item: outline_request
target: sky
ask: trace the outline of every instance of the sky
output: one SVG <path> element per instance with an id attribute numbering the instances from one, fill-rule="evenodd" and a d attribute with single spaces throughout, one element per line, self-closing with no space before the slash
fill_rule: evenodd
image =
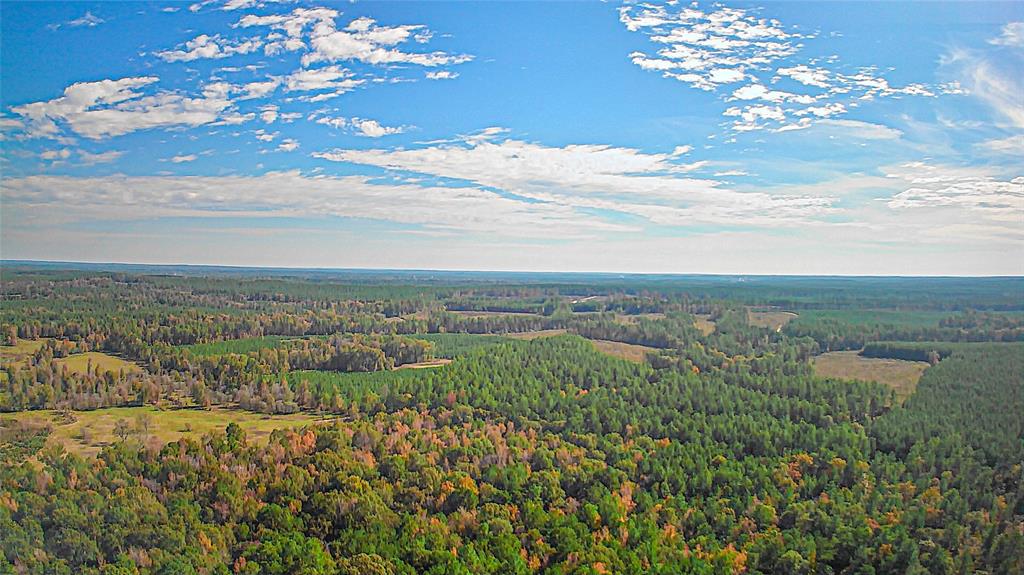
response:
<path id="1" fill-rule="evenodd" d="M 730 2 L 307 2 L 228 0 L 195 2 L 2 2 L 0 8 L 0 257 L 7 259 L 251 266 L 682 273 L 878 275 L 1024 275 L 1024 3 Z"/>

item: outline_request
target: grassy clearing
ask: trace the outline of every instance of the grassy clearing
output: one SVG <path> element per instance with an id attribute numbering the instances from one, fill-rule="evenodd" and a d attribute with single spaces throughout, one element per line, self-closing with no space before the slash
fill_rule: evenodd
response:
<path id="1" fill-rule="evenodd" d="M 544 337 L 551 337 L 565 334 L 568 331 L 564 329 L 552 329 L 548 330 L 544 330 L 513 333 L 505 334 L 505 337 L 522 340 L 531 340 Z"/>
<path id="2" fill-rule="evenodd" d="M 922 374 L 929 364 L 924 362 L 863 357 L 856 351 L 840 351 L 826 353 L 815 357 L 812 361 L 815 374 L 821 377 L 873 381 L 892 387 L 896 392 L 898 401 L 902 402 L 913 393 Z"/>
<path id="3" fill-rule="evenodd" d="M 90 368 L 97 370 L 101 373 L 106 372 L 118 373 L 122 370 L 126 372 L 138 372 L 142 370 L 138 365 L 120 358 L 101 352 L 84 352 L 55 360 L 56 363 L 66 366 L 69 371 L 79 374 L 87 374 Z"/>
<path id="4" fill-rule="evenodd" d="M 767 311 L 750 309 L 748 312 L 748 322 L 754 326 L 768 328 L 778 331 L 788 323 L 798 317 L 797 313 L 782 311 Z"/>
<path id="5" fill-rule="evenodd" d="M 265 442 L 273 430 L 308 425 L 325 419 L 310 414 L 266 415 L 232 409 L 216 408 L 209 410 L 191 409 L 159 410 L 153 407 L 125 407 L 73 412 L 75 422 L 65 422 L 58 412 L 48 410 L 0 414 L 0 422 L 6 425 L 12 420 L 28 425 L 51 425 L 52 431 L 47 439 L 47 444 L 61 443 L 67 451 L 88 457 L 94 456 L 105 446 L 120 440 L 113 432 L 119 419 L 127 421 L 132 430 L 128 440 L 166 444 L 187 435 L 200 435 L 215 431 L 222 431 L 230 423 L 236 423 L 246 432 L 250 440 Z M 149 419 L 148 431 L 140 431 L 137 424 L 140 417 Z"/>
<path id="6" fill-rule="evenodd" d="M 521 316 L 540 317 L 540 314 L 531 312 L 513 311 L 492 311 L 470 310 L 448 310 L 448 313 L 470 318 L 481 317 L 506 316 Z"/>
<path id="7" fill-rule="evenodd" d="M 666 318 L 666 314 L 658 312 L 651 313 L 629 314 L 616 314 L 615 321 L 625 324 L 635 324 L 639 323 L 641 319 L 658 320 Z"/>
<path id="8" fill-rule="evenodd" d="M 439 367 L 452 363 L 452 359 L 442 358 L 429 361 L 408 364 L 404 364 L 395 368 L 396 370 L 411 369 L 419 369 Z"/>
<path id="9" fill-rule="evenodd" d="M 45 337 L 41 339 L 33 340 L 19 339 L 14 346 L 6 345 L 0 346 L 0 365 L 5 366 L 12 364 L 19 364 L 25 366 L 29 357 L 33 354 L 45 344 L 47 340 Z"/>
<path id="10" fill-rule="evenodd" d="M 648 352 L 657 351 L 655 348 L 645 346 L 605 340 L 589 340 L 597 350 L 603 353 L 638 363 L 644 362 Z"/>
<path id="11" fill-rule="evenodd" d="M 697 315 L 695 318 L 694 325 L 705 337 L 715 332 L 716 328 L 715 322 L 710 320 L 710 316 L 706 315 Z"/>

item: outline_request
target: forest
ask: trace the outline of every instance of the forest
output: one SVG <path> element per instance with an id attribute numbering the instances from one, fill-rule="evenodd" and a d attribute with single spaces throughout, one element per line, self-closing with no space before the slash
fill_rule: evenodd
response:
<path id="1" fill-rule="evenodd" d="M 0 573 L 113 575 L 716 574 L 1024 574 L 1024 280 L 1017 278 L 823 278 L 317 271 L 4 263 L 0 288 Z M 905 400 L 883 379 L 818 376 L 813 359 L 831 353 L 922 364 L 923 374 Z M 207 433 L 178 422 L 185 414 L 238 419 Z M 115 413 L 107 428 L 87 429 L 80 420 Z M 79 420 L 77 436 L 62 431 Z"/>

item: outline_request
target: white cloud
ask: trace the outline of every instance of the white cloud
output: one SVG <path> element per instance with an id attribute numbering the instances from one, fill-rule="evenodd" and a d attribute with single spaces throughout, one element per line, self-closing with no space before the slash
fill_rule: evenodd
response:
<path id="1" fill-rule="evenodd" d="M 349 123 L 357 129 L 361 135 L 374 138 L 381 137 L 387 135 L 400 134 L 406 131 L 406 127 L 402 126 L 388 127 L 390 126 L 383 126 L 375 120 L 370 119 L 352 118 Z"/>
<path id="2" fill-rule="evenodd" d="M 1001 35 L 995 38 L 990 39 L 989 43 L 995 45 L 1017 47 L 1024 47 L 1024 22 L 1011 22 L 1004 25 L 1001 31 Z"/>
<path id="3" fill-rule="evenodd" d="M 63 160 L 69 158 L 71 154 L 71 150 L 66 148 L 58 150 L 47 150 L 40 153 L 40 158 L 44 160 L 52 161 L 57 160 Z"/>
<path id="4" fill-rule="evenodd" d="M 255 99 L 265 97 L 274 92 L 281 83 L 280 78 L 272 78 L 265 81 L 252 82 L 243 85 L 242 88 L 244 95 L 239 98 L 240 100 Z"/>
<path id="5" fill-rule="evenodd" d="M 354 78 L 354 71 L 335 65 L 317 69 L 307 69 L 299 70 L 285 77 L 284 82 L 285 88 L 289 91 L 309 91 L 332 90 L 332 95 L 339 95 L 351 91 L 364 84 L 365 80 Z"/>
<path id="6" fill-rule="evenodd" d="M 300 145 L 298 141 L 294 139 L 285 139 L 278 145 L 277 150 L 280 151 L 290 152 L 299 148 Z"/>
<path id="7" fill-rule="evenodd" d="M 78 154 L 82 164 L 86 165 L 90 165 L 106 163 L 111 163 L 119 159 L 124 155 L 124 151 L 113 150 L 95 154 L 80 150 Z"/>
<path id="8" fill-rule="evenodd" d="M 823 88 L 829 88 L 831 85 L 829 80 L 830 74 L 828 70 L 823 68 L 811 68 L 802 64 L 797 66 L 789 68 L 778 68 L 777 73 L 781 76 L 789 77 L 805 85 Z"/>
<path id="9" fill-rule="evenodd" d="M 11 108 L 12 112 L 22 117 L 27 125 L 29 135 L 35 137 L 57 137 L 61 131 L 58 122 L 67 124 L 70 129 L 82 136 L 93 139 L 122 135 L 139 130 L 183 125 L 196 126 L 216 121 L 221 113 L 231 107 L 232 103 L 228 97 L 230 86 L 222 83 L 209 84 L 204 87 L 202 97 L 192 98 L 167 91 L 145 96 L 137 90 L 159 81 L 156 77 L 149 76 L 77 83 L 66 88 L 63 96 L 48 101 L 36 102 Z"/>
<path id="10" fill-rule="evenodd" d="M 854 120 L 843 120 L 824 119 L 816 121 L 814 125 L 840 129 L 842 134 L 848 136 L 856 138 L 872 140 L 895 140 L 900 138 L 904 134 L 899 130 L 884 125 Z"/>
<path id="11" fill-rule="evenodd" d="M 211 35 L 202 34 L 184 44 L 183 48 L 176 50 L 157 52 L 157 56 L 168 62 L 191 61 L 199 59 L 219 59 L 241 54 L 245 54 L 257 51 L 263 42 L 258 39 L 247 39 L 232 42 L 224 39 L 218 35 Z"/>
<path id="12" fill-rule="evenodd" d="M 266 105 L 261 108 L 260 118 L 264 122 L 270 124 L 277 120 L 279 114 L 279 110 L 278 106 L 274 105 Z"/>
<path id="13" fill-rule="evenodd" d="M 805 222 L 833 211 L 831 198 L 740 192 L 724 188 L 719 181 L 685 176 L 686 172 L 701 168 L 705 162 L 683 165 L 675 163 L 670 154 L 646 154 L 634 149 L 597 145 L 572 145 L 556 148 L 510 139 L 496 141 L 495 136 L 477 136 L 458 143 L 447 143 L 406 150 L 336 150 L 313 155 L 328 160 L 354 163 L 465 181 L 536 201 L 555 204 L 569 208 L 613 211 L 644 218 L 654 223 L 675 226 L 709 223 L 733 225 L 785 225 Z"/>
<path id="14" fill-rule="evenodd" d="M 914 162 L 883 169 L 887 177 L 895 179 L 909 187 L 888 200 L 887 205 L 893 209 L 941 209 L 948 208 L 972 211 L 990 220 L 1012 224 L 1018 228 L 1018 232 L 1024 232 L 1018 227 L 1024 220 L 1024 177 L 1002 178 L 983 167 L 957 167 L 929 164 L 922 162 Z"/>
<path id="15" fill-rule="evenodd" d="M 62 217 L 72 221 L 76 219 L 132 219 L 174 216 L 193 217 L 291 217 L 320 218 L 331 216 L 371 219 L 424 227 L 428 229 L 473 232 L 512 237 L 568 238 L 619 231 L 633 231 L 631 227 L 606 222 L 562 206 L 516 200 L 478 187 L 429 186 L 406 183 L 380 183 L 367 176 L 308 176 L 292 171 L 252 176 L 203 177 L 197 176 L 117 176 L 85 178 L 57 176 L 34 176 L 4 180 L 5 213 L 11 208 L 30 215 L 53 213 L 54 206 L 60 206 Z"/>
<path id="16" fill-rule="evenodd" d="M 174 156 L 167 161 L 174 163 L 180 163 L 191 162 L 197 159 L 198 156 L 194 154 L 190 154 L 186 155 L 178 155 Z"/>
<path id="17" fill-rule="evenodd" d="M 1021 96 L 1024 91 L 1024 80 L 1017 70 L 1012 67 L 1008 70 L 1001 67 L 989 59 L 970 51 L 957 49 L 952 51 L 943 61 L 944 66 L 951 67 L 960 78 L 961 82 L 971 95 L 983 101 L 1014 128 L 1024 129 L 1024 107 Z"/>
<path id="18" fill-rule="evenodd" d="M 88 27 L 94 27 L 105 22 L 106 21 L 94 15 L 91 12 L 87 11 L 82 17 L 68 22 L 68 26 L 75 27 L 85 26 Z"/>
<path id="19" fill-rule="evenodd" d="M 471 60 L 473 56 L 462 54 L 450 54 L 438 51 L 426 53 L 401 51 L 397 46 L 412 41 L 422 44 L 430 40 L 431 34 L 423 25 L 382 26 L 371 18 L 361 17 L 351 21 L 343 29 L 338 29 L 335 20 L 340 14 L 336 10 L 325 8 L 297 8 L 288 14 L 263 16 L 247 15 L 240 19 L 237 26 L 245 28 L 252 27 L 268 27 L 284 32 L 285 38 L 272 39 L 267 48 L 268 55 L 287 50 L 299 50 L 305 48 L 308 42 L 309 51 L 302 58 L 303 66 L 318 62 L 357 61 L 374 65 L 410 64 L 428 67 L 458 64 Z"/>
<path id="20" fill-rule="evenodd" d="M 757 10 L 726 7 L 718 3 L 706 10 L 695 4 L 669 2 L 667 6 L 644 3 L 628 4 L 620 8 L 620 20 L 628 30 L 644 35 L 652 45 L 649 51 L 635 51 L 629 54 L 631 61 L 642 69 L 661 73 L 665 77 L 680 81 L 700 90 L 717 93 L 723 86 L 746 80 L 747 85 L 732 90 L 726 100 L 758 101 L 789 105 L 784 108 L 774 108 L 755 103 L 727 110 L 727 116 L 743 118 L 731 124 L 734 131 L 769 129 L 780 131 L 807 128 L 810 122 L 795 119 L 807 115 L 822 117 L 847 114 L 854 106 L 849 103 L 859 100 L 886 97 L 919 96 L 932 97 L 938 93 L 949 93 L 952 86 L 930 87 L 917 82 L 896 88 L 879 76 L 874 68 L 861 69 L 855 75 L 844 75 L 819 65 L 819 59 L 792 62 L 804 46 L 797 42 L 814 39 L 816 34 L 803 34 L 787 28 L 779 21 L 760 17 Z M 810 94 L 771 89 L 766 86 L 787 77 L 809 90 Z M 824 63 L 836 64 L 838 58 L 828 57 Z"/>
<path id="21" fill-rule="evenodd" d="M 978 143 L 976 145 L 991 152 L 1020 156 L 1024 151 L 1024 134 L 998 139 L 993 139 Z"/>
<path id="22" fill-rule="evenodd" d="M 425 76 L 427 79 L 434 80 L 455 79 L 460 75 L 455 72 L 447 70 L 441 70 L 439 71 L 430 71 L 426 72 Z"/>

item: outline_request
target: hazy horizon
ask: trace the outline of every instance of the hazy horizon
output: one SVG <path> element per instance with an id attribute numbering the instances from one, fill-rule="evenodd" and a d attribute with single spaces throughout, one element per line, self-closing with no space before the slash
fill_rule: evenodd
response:
<path id="1" fill-rule="evenodd" d="M 979 277 L 1024 275 L 1024 3 L 911 3 L 699 2 L 355 3 L 232 0 L 225 2 L 4 2 L 0 7 L 0 258 L 14 260 L 299 268 L 681 274 Z"/>

